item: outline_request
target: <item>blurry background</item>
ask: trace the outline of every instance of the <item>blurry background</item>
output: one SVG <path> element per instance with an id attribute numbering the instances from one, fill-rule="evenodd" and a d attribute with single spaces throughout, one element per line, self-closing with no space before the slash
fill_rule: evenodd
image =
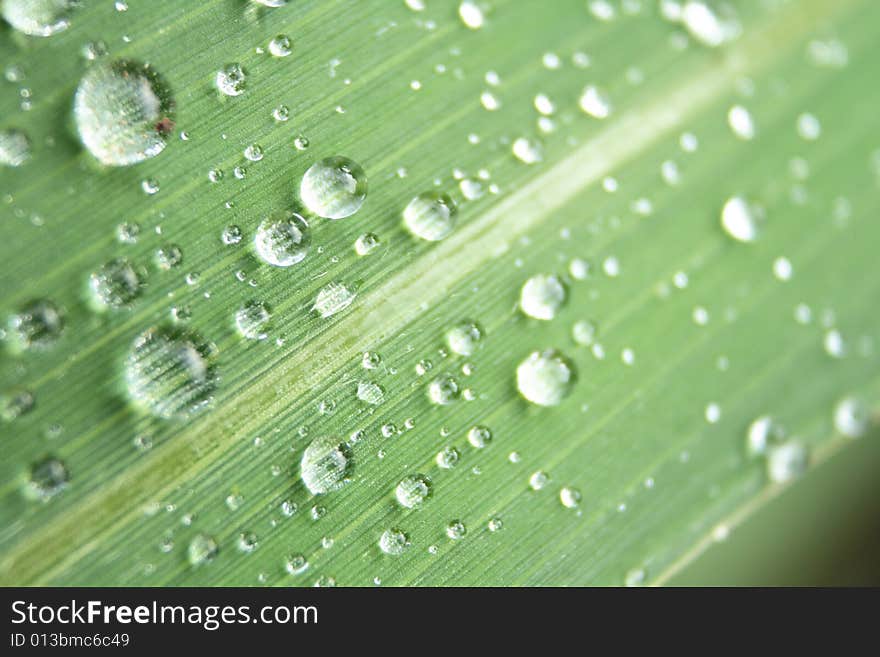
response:
<path id="1" fill-rule="evenodd" d="M 828 585 L 857 586 L 880 584 L 880 443 L 880 435 L 866 436 L 808 474 L 800 481 L 770 502 L 729 535 L 726 541 L 716 544 L 668 583 L 681 586 L 803 586 Z"/>

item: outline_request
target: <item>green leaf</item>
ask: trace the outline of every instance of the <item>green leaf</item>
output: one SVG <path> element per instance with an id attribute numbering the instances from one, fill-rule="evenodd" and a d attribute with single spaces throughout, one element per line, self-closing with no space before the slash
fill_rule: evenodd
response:
<path id="1" fill-rule="evenodd" d="M 0 166 L 1 310 L 9 316 L 0 363 L 0 393 L 6 394 L 0 503 L 0 582 L 10 584 L 167 585 L 307 584 L 474 585 L 662 583 L 808 467 L 816 467 L 878 422 L 877 224 L 879 167 L 873 58 L 880 8 L 869 0 L 735 3 L 737 33 L 717 48 L 705 44 L 713 35 L 662 16 L 662 2 L 491 2 L 479 30 L 464 25 L 455 2 L 432 0 L 419 12 L 400 2 L 292 2 L 275 10 L 233 0 L 130 0 L 124 12 L 107 3 L 87 3 L 70 14 L 70 27 L 45 39 L 3 28 L 0 61 L 7 62 L 0 127 L 26 133 L 32 151 L 21 167 Z M 155 129 L 173 131 L 163 152 L 134 166 L 101 167 L 80 143 L 70 115 L 74 93 L 86 70 L 120 58 L 146 64 L 169 86 L 175 108 Z M 299 206 L 300 179 L 316 161 L 342 155 L 362 166 L 370 183 L 363 207 L 346 219 L 322 220 Z M 262 262 L 252 244 L 261 220 L 293 211 L 306 215 L 312 241 L 304 261 L 282 269 Z M 518 393 L 516 369 L 531 353 L 556 350 L 576 375 L 560 404 L 541 408 Z M 427 192 L 449 194 L 457 206 L 454 230 L 438 242 L 415 238 L 401 219 L 409 200 Z M 96 312 L 89 276 L 122 257 L 143 276 L 144 288 L 120 297 L 132 307 Z M 550 322 L 528 317 L 519 307 L 522 284 L 539 273 L 558 277 L 567 297 Z M 740 196 L 764 218 L 754 241 L 742 244 L 721 228 L 722 206 Z M 21 328 L 30 300 L 52 301 L 65 327 L 42 348 L 25 348 L 40 336 Z M 745 439 L 751 422 L 771 415 L 771 456 L 749 456 Z M 196 389 L 180 367 L 154 381 L 151 363 L 166 366 L 183 340 L 188 365 L 204 369 Z M 415 508 L 400 506 L 397 484 L 414 475 L 430 480 L 430 494 Z M 216 91 L 216 73 L 231 63 L 247 72 L 243 94 L 228 97 Z M 300 462 L 310 442 L 335 436 L 318 455 L 318 478 L 300 479 Z M 445 343 L 448 330 L 474 322 L 480 334 L 460 356 Z M 739 104 L 753 119 L 754 136 L 744 141 L 728 127 L 728 112 Z M 290 37 L 291 56 L 268 54 L 276 35 Z M 242 307 L 255 328 L 247 340 L 235 326 Z M 369 232 L 379 245 L 361 257 L 353 246 Z M 330 283 L 337 313 L 316 301 Z M 236 245 L 221 239 L 231 225 L 244 235 Z M 29 393 L 34 407 L 12 419 Z M 110 51 L 92 63 L 81 54 Z"/>

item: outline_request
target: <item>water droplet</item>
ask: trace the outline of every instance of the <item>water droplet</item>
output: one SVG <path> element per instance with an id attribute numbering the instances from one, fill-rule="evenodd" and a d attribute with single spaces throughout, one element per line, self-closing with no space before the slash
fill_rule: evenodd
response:
<path id="1" fill-rule="evenodd" d="M 31 148 L 30 141 L 26 134 L 20 129 L 12 129 L 0 130 L 0 164 L 13 167 L 19 167 L 28 161 L 31 156 Z"/>
<path id="2" fill-rule="evenodd" d="M 588 346 L 592 344 L 597 334 L 597 327 L 593 322 L 586 320 L 578 320 L 572 328 L 572 336 L 574 341 L 581 346 Z"/>
<path id="3" fill-rule="evenodd" d="M 446 533 L 449 539 L 454 540 L 460 540 L 464 538 L 467 532 L 467 528 L 463 522 L 459 520 L 453 520 L 448 523 L 446 529 Z"/>
<path id="4" fill-rule="evenodd" d="M 833 358 L 842 358 L 846 352 L 846 347 L 841 333 L 835 329 L 831 329 L 825 333 L 823 340 L 823 346 L 826 353 Z"/>
<path id="5" fill-rule="evenodd" d="M 87 70 L 80 82 L 74 98 L 74 117 L 81 141 L 91 154 L 103 164 L 113 166 L 131 165 L 153 157 L 163 151 L 174 126 L 173 119 L 174 103 L 168 84 L 150 65 L 130 60 L 118 60 L 113 62 L 99 63 Z"/>
<path id="6" fill-rule="evenodd" d="M 692 37 L 704 45 L 711 47 L 717 47 L 736 38 L 739 34 L 741 28 L 732 9 L 728 6 L 715 3 L 716 7 L 710 7 L 706 1 L 688 0 L 681 9 L 681 21 Z"/>
<path id="7" fill-rule="evenodd" d="M 492 431 L 487 427 L 479 425 L 473 427 L 468 431 L 467 438 L 469 443 L 475 448 L 480 449 L 484 448 L 492 441 Z"/>
<path id="8" fill-rule="evenodd" d="M 749 111 L 741 105 L 735 105 L 730 108 L 727 117 L 728 123 L 735 136 L 742 140 L 751 140 L 755 137 L 756 131 L 754 121 Z"/>
<path id="9" fill-rule="evenodd" d="M 337 583 L 335 578 L 329 575 L 322 575 L 316 579 L 313 585 L 315 587 L 329 587 L 336 587 Z"/>
<path id="10" fill-rule="evenodd" d="M 785 429 L 769 415 L 765 415 L 757 418 L 749 425 L 746 438 L 746 449 L 748 454 L 753 457 L 765 455 L 768 448 L 774 443 L 778 443 L 783 440 L 785 436 Z"/>
<path id="11" fill-rule="evenodd" d="M 216 73 L 215 83 L 218 90 L 223 94 L 227 96 L 237 96 L 245 92 L 247 81 L 247 72 L 239 63 L 229 63 Z"/>
<path id="12" fill-rule="evenodd" d="M 271 320 L 271 310 L 269 306 L 262 302 L 250 301 L 238 310 L 235 315 L 235 320 L 236 326 L 240 334 L 247 339 L 256 340 L 265 340 L 267 336 L 266 330 Z"/>
<path id="13" fill-rule="evenodd" d="M 287 106 L 282 104 L 273 109 L 272 115 L 276 122 L 285 122 L 289 120 L 290 115 L 290 111 Z"/>
<path id="14" fill-rule="evenodd" d="M 363 402 L 375 406 L 380 405 L 384 400 L 384 392 L 380 385 L 373 382 L 358 382 L 357 389 L 357 398 Z"/>
<path id="15" fill-rule="evenodd" d="M 721 225 L 728 235 L 741 242 L 753 242 L 758 238 L 759 230 L 760 210 L 750 203 L 743 196 L 733 196 L 726 201 L 721 212 Z"/>
<path id="16" fill-rule="evenodd" d="M 451 351 L 459 355 L 468 356 L 472 355 L 476 350 L 479 343 L 483 336 L 482 330 L 476 323 L 465 320 L 448 330 L 446 334 L 446 342 Z"/>
<path id="17" fill-rule="evenodd" d="M 381 363 L 381 356 L 375 352 L 371 352 L 367 351 L 362 354 L 361 363 L 363 368 L 372 370 L 378 367 Z"/>
<path id="18" fill-rule="evenodd" d="M 456 379 L 448 374 L 443 374 L 434 379 L 428 386 L 428 397 L 431 402 L 438 405 L 447 405 L 452 403 L 459 398 L 460 392 L 460 387 Z"/>
<path id="19" fill-rule="evenodd" d="M 163 270 L 167 271 L 181 264 L 183 260 L 183 254 L 181 249 L 176 245 L 170 244 L 159 248 L 155 254 L 155 260 L 158 267 Z"/>
<path id="20" fill-rule="evenodd" d="M 774 260 L 773 265 L 773 273 L 776 278 L 781 281 L 789 281 L 793 274 L 793 268 L 791 262 L 786 257 L 779 257 Z"/>
<path id="21" fill-rule="evenodd" d="M 403 211 L 404 223 L 411 234 L 418 238 L 430 241 L 437 241 L 441 240 L 450 234 L 456 224 L 456 206 L 452 199 L 446 194 L 434 191 L 430 191 L 419 194 L 410 201 Z"/>
<path id="22" fill-rule="evenodd" d="M 636 587 L 641 586 L 645 583 L 646 577 L 646 573 L 644 569 L 640 568 L 634 568 L 626 573 L 624 579 L 624 585 L 627 587 Z"/>
<path id="23" fill-rule="evenodd" d="M 200 411 L 211 403 L 218 381 L 215 363 L 216 348 L 196 333 L 181 328 L 162 326 L 148 329 L 136 337 L 130 348 L 125 367 L 125 376 L 130 398 L 154 415 L 163 418 L 182 418 Z"/>
<path id="24" fill-rule="evenodd" d="M 555 406 L 561 403 L 564 397 L 570 393 L 576 379 L 576 375 L 573 364 L 564 356 L 555 350 L 550 349 L 542 351 L 534 351 L 518 365 L 516 373 L 517 387 L 520 394 L 531 403 L 542 406 Z"/>
<path id="25" fill-rule="evenodd" d="M 250 144 L 244 149 L 243 154 L 246 159 L 253 162 L 257 162 L 263 159 L 264 155 L 264 150 L 262 146 L 258 144 Z"/>
<path id="26" fill-rule="evenodd" d="M 833 419 L 835 429 L 842 435 L 849 438 L 856 438 L 865 434 L 869 428 L 870 422 L 870 413 L 869 409 L 865 403 L 859 399 L 852 397 L 847 397 L 838 402 L 834 408 Z"/>
<path id="27" fill-rule="evenodd" d="M 331 282 L 324 286 L 318 293 L 312 309 L 320 314 L 321 318 L 326 318 L 336 314 L 350 306 L 357 296 L 356 290 L 340 282 Z"/>
<path id="28" fill-rule="evenodd" d="M 360 256 L 366 256 L 373 252 L 380 244 L 380 240 L 378 236 L 373 233 L 364 233 L 357 238 L 354 246 L 356 253 Z"/>
<path id="29" fill-rule="evenodd" d="M 309 566 L 308 561 L 304 555 L 298 553 L 294 553 L 287 556 L 284 563 L 284 567 L 286 572 L 291 575 L 297 575 L 301 574 L 307 570 Z"/>
<path id="30" fill-rule="evenodd" d="M 808 465 L 808 451 L 804 445 L 793 440 L 785 443 L 771 447 L 767 452 L 767 474 L 770 480 L 775 483 L 784 483 L 790 481 L 804 473 Z"/>
<path id="31" fill-rule="evenodd" d="M 292 52 L 293 45 L 291 39 L 286 35 L 281 34 L 276 36 L 269 42 L 268 47 L 269 53 L 273 56 L 281 58 L 289 56 Z"/>
<path id="32" fill-rule="evenodd" d="M 580 281 L 587 279 L 590 275 L 591 268 L 588 262 L 580 258 L 573 258 L 569 263 L 568 270 L 573 279 Z"/>
<path id="33" fill-rule="evenodd" d="M 559 497 L 562 504 L 567 508 L 575 508 L 579 506 L 581 498 L 581 493 L 576 488 L 568 487 L 563 487 L 560 491 Z"/>
<path id="34" fill-rule="evenodd" d="M 229 245 L 234 245 L 241 242 L 243 235 L 241 228 L 237 225 L 232 224 L 225 227 L 221 235 L 221 238 L 224 244 Z"/>
<path id="35" fill-rule="evenodd" d="M 406 508 L 412 509 L 420 507 L 431 494 L 433 486 L 429 478 L 422 474 L 413 474 L 405 477 L 399 482 L 395 489 L 395 496 L 399 504 Z"/>
<path id="36" fill-rule="evenodd" d="M 705 418 L 708 423 L 713 424 L 717 423 L 721 417 L 721 410 L 720 406 L 716 403 L 712 402 L 707 405 L 704 412 Z"/>
<path id="37" fill-rule="evenodd" d="M 460 4 L 458 9 L 459 17 L 465 26 L 473 30 L 479 30 L 483 25 L 485 20 L 483 11 L 477 3 L 472 0 L 463 0 Z"/>
<path id="38" fill-rule="evenodd" d="M 15 313 L 8 318 L 8 342 L 13 352 L 20 352 L 28 350 L 41 350 L 49 348 L 56 342 L 63 332 L 65 325 L 64 311 L 52 301 L 45 299 L 38 299 L 25 304 Z"/>
<path id="39" fill-rule="evenodd" d="M 324 494 L 338 490 L 348 483 L 353 465 L 352 454 L 344 442 L 333 436 L 325 436 L 314 439 L 305 450 L 302 457 L 300 468 L 301 478 L 307 489 L 313 494 Z"/>
<path id="40" fill-rule="evenodd" d="M 341 219 L 354 214 L 360 209 L 367 194 L 367 177 L 360 165 L 348 158 L 340 156 L 326 158 L 315 163 L 307 170 L 302 179 L 300 187 L 300 198 L 309 211 L 321 217 L 329 219 Z"/>
<path id="41" fill-rule="evenodd" d="M 490 519 L 488 523 L 488 528 L 490 532 L 496 532 L 500 531 L 503 527 L 503 521 L 499 517 L 495 517 Z"/>
<path id="42" fill-rule="evenodd" d="M 534 139 L 530 139 L 525 137 L 519 137 L 512 143 L 512 153 L 517 159 L 526 164 L 534 164 L 543 161 L 543 147 L 541 143 Z"/>
<path id="43" fill-rule="evenodd" d="M 810 113 L 802 113 L 797 118 L 797 132 L 800 137 L 807 141 L 815 141 L 821 136 L 821 124 L 818 118 L 814 115 Z"/>
<path id="44" fill-rule="evenodd" d="M 566 289 L 560 279 L 554 275 L 538 274 L 528 279 L 522 287 L 520 297 L 520 308 L 527 316 L 540 320 L 552 320 L 565 302 L 567 297 Z"/>
<path id="45" fill-rule="evenodd" d="M 532 474 L 529 479 L 529 487 L 533 490 L 538 491 L 544 488 L 549 483 L 550 479 L 549 475 L 546 472 L 538 470 Z"/>
<path id="46" fill-rule="evenodd" d="M 447 446 L 437 454 L 435 459 L 438 466 L 444 469 L 451 469 L 456 466 L 460 458 L 460 453 L 455 447 Z"/>
<path id="47" fill-rule="evenodd" d="M 214 537 L 201 533 L 192 538 L 188 546 L 187 555 L 190 565 L 197 566 L 210 562 L 216 557 L 219 552 L 219 547 Z"/>
<path id="48" fill-rule="evenodd" d="M 309 147 L 310 143 L 309 139 L 305 135 L 299 134 L 294 140 L 294 146 L 297 150 L 304 151 Z"/>
<path id="49" fill-rule="evenodd" d="M 130 306 L 142 293 L 146 275 L 144 271 L 136 269 L 132 263 L 126 258 L 117 258 L 107 263 L 91 274 L 89 280 L 92 304 L 99 311 L 110 309 L 120 309 Z"/>
<path id="50" fill-rule="evenodd" d="M 405 533 L 395 528 L 384 530 L 379 540 L 379 548 L 386 554 L 396 556 L 401 555 L 409 545 L 408 539 Z"/>
<path id="51" fill-rule="evenodd" d="M 239 535 L 237 542 L 238 550 L 244 553 L 250 553 L 254 551 L 258 545 L 257 535 L 252 532 L 244 532 Z"/>
<path id="52" fill-rule="evenodd" d="M 579 105 L 582 111 L 593 118 L 600 119 L 604 119 L 610 116 L 613 109 L 609 98 L 605 92 L 596 86 L 590 85 L 585 88 L 579 99 Z"/>
<path id="53" fill-rule="evenodd" d="M 311 241 L 311 231 L 307 222 L 302 216 L 292 211 L 276 211 L 264 219 L 259 226 L 254 238 L 255 249 L 259 258 L 269 264 L 280 267 L 289 267 L 302 261 L 307 255 Z"/>
<path id="54" fill-rule="evenodd" d="M 3 18 L 15 29 L 30 36 L 49 37 L 68 28 L 70 24 L 70 14 L 79 4 L 74 0 L 4 0 L 2 7 Z"/>
<path id="55" fill-rule="evenodd" d="M 10 422 L 30 412 L 33 408 L 35 404 L 35 399 L 33 393 L 28 390 L 20 388 L 16 388 L 0 394 L 0 419 Z"/>

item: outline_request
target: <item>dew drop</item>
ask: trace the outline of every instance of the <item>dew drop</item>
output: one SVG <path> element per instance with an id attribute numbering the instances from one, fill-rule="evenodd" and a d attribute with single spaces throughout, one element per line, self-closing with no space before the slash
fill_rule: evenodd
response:
<path id="1" fill-rule="evenodd" d="M 529 479 L 529 487 L 533 490 L 538 491 L 544 488 L 549 483 L 550 479 L 549 475 L 545 472 L 540 470 L 532 474 Z"/>
<path id="2" fill-rule="evenodd" d="M 307 570 L 309 566 L 309 563 L 305 556 L 299 553 L 294 553 L 285 557 L 284 566 L 286 572 L 291 575 L 297 575 L 301 574 Z"/>
<path id="3" fill-rule="evenodd" d="M 351 452 L 344 442 L 333 436 L 325 436 L 314 439 L 305 450 L 301 459 L 300 470 L 301 478 L 307 489 L 313 494 L 324 494 L 335 491 L 343 487 L 349 481 L 353 463 Z"/>
<path id="4" fill-rule="evenodd" d="M 357 398 L 361 401 L 370 405 L 377 406 L 381 404 L 384 400 L 384 392 L 380 385 L 373 382 L 365 382 L 358 382 L 357 389 Z"/>
<path id="5" fill-rule="evenodd" d="M 487 427 L 478 425 L 473 427 L 468 431 L 467 436 L 468 442 L 474 447 L 478 449 L 484 449 L 491 441 L 493 436 L 491 430 Z"/>
<path id="6" fill-rule="evenodd" d="M 79 4 L 74 0 L 3 0 L 2 7 L 3 18 L 15 29 L 30 36 L 49 37 L 68 28 L 70 24 L 70 14 Z"/>
<path id="7" fill-rule="evenodd" d="M 526 164 L 534 164 L 543 161 L 543 146 L 536 140 L 523 137 L 519 137 L 512 143 L 512 153 L 517 159 Z"/>
<path id="8" fill-rule="evenodd" d="M 0 417 L 3 421 L 10 422 L 30 412 L 33 408 L 35 404 L 35 399 L 33 393 L 28 390 L 20 388 L 16 388 L 0 394 Z"/>
<path id="9" fill-rule="evenodd" d="M 578 320 L 572 328 L 572 338 L 578 345 L 585 346 L 591 345 L 594 341 L 598 330 L 596 325 L 592 322 L 588 320 Z"/>
<path id="10" fill-rule="evenodd" d="M 429 478 L 422 474 L 413 474 L 405 477 L 399 482 L 395 489 L 395 496 L 399 504 L 406 508 L 412 509 L 420 507 L 424 502 L 431 495 L 433 486 Z"/>
<path id="11" fill-rule="evenodd" d="M 380 244 L 380 239 L 375 233 L 364 233 L 357 238 L 354 245 L 355 251 L 359 256 L 366 256 L 373 252 Z"/>
<path id="12" fill-rule="evenodd" d="M 145 280 L 145 271 L 136 269 L 127 258 L 117 258 L 110 261 L 91 274 L 89 280 L 89 286 L 91 293 L 91 301 L 94 308 L 101 311 L 110 309 L 114 310 L 128 307 L 141 295 Z"/>
<path id="13" fill-rule="evenodd" d="M 216 73 L 215 80 L 215 84 L 217 88 L 223 95 L 232 97 L 241 95 L 245 92 L 247 83 L 247 72 L 239 63 L 231 63 L 226 65 Z"/>
<path id="14" fill-rule="evenodd" d="M 579 99 L 579 105 L 582 111 L 593 118 L 600 119 L 608 118 L 611 114 L 613 109 L 609 98 L 605 92 L 596 86 L 590 85 L 585 88 Z"/>
<path id="15" fill-rule="evenodd" d="M 833 417 L 834 428 L 842 435 L 849 438 L 856 438 L 865 434 L 869 428 L 870 420 L 870 413 L 866 404 L 859 399 L 852 397 L 847 397 L 838 402 L 834 408 Z"/>
<path id="16" fill-rule="evenodd" d="M 398 556 L 404 552 L 409 545 L 408 537 L 401 530 L 394 528 L 384 530 L 379 540 L 379 546 L 383 553 L 393 556 Z"/>
<path id="17" fill-rule="evenodd" d="M 243 237 L 242 229 L 237 225 L 232 224 L 225 227 L 221 235 L 222 242 L 227 245 L 234 245 L 240 243 Z"/>
<path id="18" fill-rule="evenodd" d="M 576 488 L 568 487 L 563 487 L 559 493 L 560 500 L 564 507 L 572 509 L 579 506 L 581 498 L 581 493 Z"/>
<path id="19" fill-rule="evenodd" d="M 433 191 L 428 191 L 415 196 L 403 210 L 403 216 L 404 224 L 411 234 L 418 238 L 429 241 L 440 241 L 450 234 L 455 226 L 457 208 L 450 196 L 444 193 Z"/>
<path id="20" fill-rule="evenodd" d="M 240 334 L 247 339 L 254 340 L 264 340 L 268 337 L 266 331 L 271 320 L 271 310 L 269 306 L 263 302 L 253 301 L 249 301 L 235 313 L 235 319 L 236 327 Z"/>
<path id="21" fill-rule="evenodd" d="M 460 4 L 458 10 L 459 17 L 465 26 L 473 30 L 479 30 L 483 25 L 485 20 L 483 12 L 479 5 L 472 0 L 463 0 Z"/>
<path id="22" fill-rule="evenodd" d="M 766 465 L 768 478 L 775 483 L 785 483 L 791 481 L 805 472 L 808 465 L 809 458 L 807 448 L 802 444 L 794 441 L 790 441 L 785 443 L 771 447 L 767 452 L 767 460 Z"/>
<path id="23" fill-rule="evenodd" d="M 28 161 L 31 156 L 31 148 L 30 141 L 26 134 L 21 130 L 12 128 L 10 129 L 0 130 L 0 164 L 12 167 L 19 167 Z"/>
<path id="24" fill-rule="evenodd" d="M 460 395 L 460 387 L 456 379 L 448 374 L 444 374 L 432 380 L 428 387 L 428 397 L 431 402 L 437 405 L 447 405 L 452 403 L 458 399 Z"/>
<path id="25" fill-rule="evenodd" d="M 704 45 L 711 47 L 717 47 L 736 38 L 739 34 L 741 28 L 735 15 L 728 5 L 718 5 L 717 9 L 713 8 L 710 4 L 701 0 L 687 0 L 681 10 L 680 19 L 692 37 Z"/>
<path id="26" fill-rule="evenodd" d="M 560 404 L 565 396 L 570 393 L 576 379 L 574 365 L 564 356 L 555 350 L 550 349 L 542 351 L 534 351 L 517 366 L 516 376 L 517 388 L 520 394 L 531 403 L 542 406 L 555 406 Z"/>
<path id="27" fill-rule="evenodd" d="M 341 156 L 327 157 L 315 163 L 307 170 L 302 179 L 300 187 L 300 198 L 309 211 L 321 217 L 329 219 L 341 219 L 354 214 L 360 209 L 367 194 L 367 177 L 360 165 L 348 158 Z"/>
<path id="28" fill-rule="evenodd" d="M 293 45 L 291 39 L 286 35 L 281 34 L 276 36 L 269 42 L 268 47 L 269 52 L 272 56 L 281 58 L 289 56 L 292 52 Z"/>
<path id="29" fill-rule="evenodd" d="M 164 150 L 173 127 L 174 102 L 168 84 L 150 65 L 130 60 L 117 60 L 112 62 L 96 64 L 87 70 L 80 82 L 74 98 L 74 117 L 80 139 L 89 152 L 103 164 L 111 166 L 126 166 L 154 157 Z"/>
<path id="30" fill-rule="evenodd" d="M 65 323 L 65 315 L 61 308 L 48 299 L 37 299 L 24 304 L 19 310 L 10 316 L 7 323 L 8 329 L 7 339 L 12 352 L 20 352 L 34 350 L 43 350 L 51 347 L 59 338 L 64 331 Z"/>
<path id="31" fill-rule="evenodd" d="M 202 565 L 211 562 L 216 557 L 219 552 L 219 546 L 214 538 L 206 534 L 200 533 L 195 536 L 190 542 L 187 549 L 187 557 L 190 564 L 194 566 Z"/>
<path id="32" fill-rule="evenodd" d="M 760 211 L 741 196 L 733 196 L 726 201 L 721 212 L 721 225 L 728 235 L 740 242 L 753 242 L 757 239 L 759 232 L 758 228 Z"/>
<path id="33" fill-rule="evenodd" d="M 215 364 L 216 348 L 196 333 L 179 328 L 162 326 L 148 329 L 136 337 L 130 348 L 125 365 L 125 378 L 129 394 L 132 400 L 157 417 L 166 418 L 183 418 L 205 409 L 211 402 L 218 383 L 218 377 Z"/>
<path id="34" fill-rule="evenodd" d="M 357 294 L 356 290 L 340 282 L 331 282 L 324 286 L 317 294 L 312 310 L 317 312 L 323 319 L 334 315 L 350 306 L 356 298 Z"/>
<path id="35" fill-rule="evenodd" d="M 554 275 L 538 274 L 528 279 L 523 285 L 521 289 L 519 306 L 523 313 L 535 319 L 548 321 L 553 319 L 567 299 L 567 292 L 565 287 L 558 277 Z"/>
<path id="36" fill-rule="evenodd" d="M 478 324 L 471 321 L 465 320 L 454 326 L 447 331 L 445 336 L 447 345 L 452 352 L 464 356 L 470 356 L 475 352 L 484 334 Z"/>
<path id="37" fill-rule="evenodd" d="M 463 522 L 459 520 L 453 520 L 448 523 L 446 529 L 447 537 L 452 540 L 460 540 L 464 538 L 467 532 L 467 528 Z"/>
<path id="38" fill-rule="evenodd" d="M 736 137 L 742 140 L 749 141 L 755 137 L 756 131 L 754 121 L 751 114 L 746 108 L 741 105 L 735 105 L 730 108 L 727 117 L 728 125 Z"/>
<path id="39" fill-rule="evenodd" d="M 292 211 L 276 211 L 264 219 L 259 226 L 254 237 L 255 249 L 259 258 L 269 264 L 279 267 L 288 267 L 300 262 L 306 257 L 311 241 L 311 231 L 307 222 L 302 216 Z"/>
<path id="40" fill-rule="evenodd" d="M 443 469 L 451 469 L 456 466 L 460 458 L 460 453 L 455 447 L 447 446 L 437 454 L 435 459 L 438 466 Z"/>

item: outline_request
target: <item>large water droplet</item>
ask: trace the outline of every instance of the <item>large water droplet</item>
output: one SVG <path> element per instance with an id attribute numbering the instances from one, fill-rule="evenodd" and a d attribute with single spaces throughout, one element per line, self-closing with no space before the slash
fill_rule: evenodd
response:
<path id="1" fill-rule="evenodd" d="M 530 317 L 541 320 L 552 320 L 567 298 L 566 288 L 556 275 L 539 274 L 528 279 L 522 287 L 520 297 L 520 307 L 523 312 Z"/>
<path id="2" fill-rule="evenodd" d="M 308 252 L 311 240 L 311 231 L 305 219 L 297 213 L 290 211 L 280 211 L 272 214 L 264 219 L 259 226 L 254 238 L 254 243 L 257 254 L 260 259 L 269 264 L 280 267 L 288 267 L 300 262 L 305 258 Z"/>
<path id="3" fill-rule="evenodd" d="M 174 124 L 171 118 L 175 105 L 168 85 L 149 65 L 129 60 L 118 60 L 113 62 L 97 64 L 87 71 L 80 82 L 74 98 L 74 116 L 80 138 L 89 152 L 103 164 L 115 166 L 131 165 L 158 155 L 165 147 Z"/>
<path id="4" fill-rule="evenodd" d="M 179 328 L 162 326 L 148 329 L 135 338 L 129 352 L 125 367 L 125 377 L 129 393 L 133 400 L 154 415 L 163 418 L 182 418 L 200 411 L 210 404 L 218 382 L 218 377 L 215 364 L 216 348 L 196 333 Z"/>
<path id="5" fill-rule="evenodd" d="M 32 36 L 48 37 L 69 28 L 69 22 L 71 11 L 79 4 L 74 0 L 3 0 L 2 5 L 3 18 L 15 29 L 25 34 Z"/>
<path id="6" fill-rule="evenodd" d="M 560 353 L 554 350 L 534 351 L 517 367 L 516 375 L 518 392 L 527 400 L 541 406 L 555 406 L 561 403 L 564 397 L 570 393 L 576 378 L 575 370 L 573 364 Z"/>
<path id="7" fill-rule="evenodd" d="M 356 213 L 362 205 L 367 194 L 367 177 L 360 165 L 348 158 L 340 156 L 326 158 L 315 163 L 307 170 L 302 179 L 300 187 L 300 198 L 309 211 L 321 217 L 329 219 L 341 219 Z"/>
<path id="8" fill-rule="evenodd" d="M 325 494 L 340 489 L 348 482 L 353 465 L 352 455 L 347 445 L 336 437 L 330 436 L 325 436 L 314 439 L 305 450 L 302 457 L 300 467 L 300 474 L 303 482 L 308 490 L 313 494 Z"/>
<path id="9" fill-rule="evenodd" d="M 447 194 L 435 191 L 428 191 L 420 194 L 413 198 L 403 210 L 403 217 L 405 225 L 411 234 L 421 239 L 429 241 L 437 241 L 441 240 L 450 234 L 455 226 L 457 209 L 454 202 Z"/>
<path id="10" fill-rule="evenodd" d="M 428 397 L 431 402 L 438 405 L 447 405 L 452 403 L 459 398 L 460 392 L 460 387 L 456 379 L 448 374 L 443 374 L 434 379 L 428 386 Z"/>

